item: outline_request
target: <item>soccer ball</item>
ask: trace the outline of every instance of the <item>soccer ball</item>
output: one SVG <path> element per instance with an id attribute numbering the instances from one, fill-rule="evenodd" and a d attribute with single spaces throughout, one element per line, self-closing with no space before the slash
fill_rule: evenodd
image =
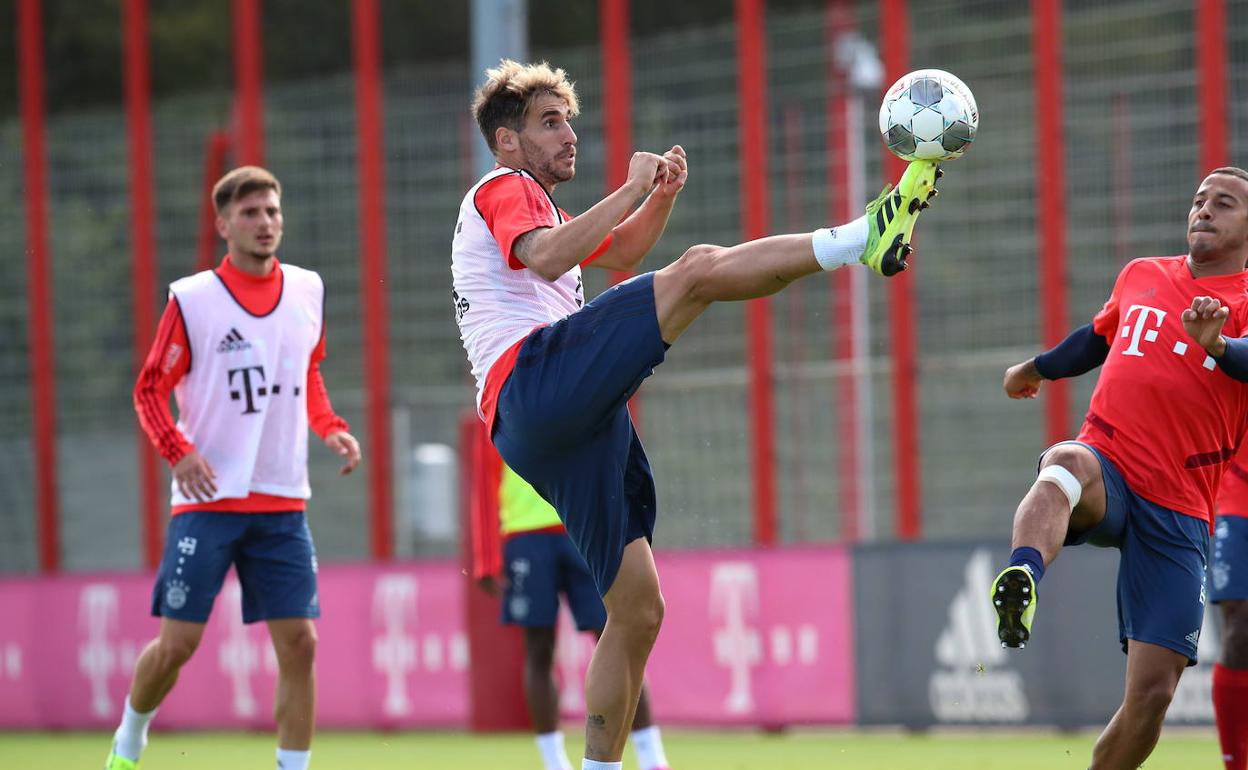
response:
<path id="1" fill-rule="evenodd" d="M 885 143 L 890 151 L 905 160 L 949 160 L 961 157 L 976 137 L 979 115 L 973 94 L 962 81 L 950 73 L 935 68 L 910 72 L 899 79 L 886 92 L 879 113 L 879 127 Z"/>

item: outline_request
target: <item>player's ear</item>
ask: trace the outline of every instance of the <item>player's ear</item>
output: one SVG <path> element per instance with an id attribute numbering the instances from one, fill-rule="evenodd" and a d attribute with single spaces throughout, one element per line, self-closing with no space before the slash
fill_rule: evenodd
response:
<path id="1" fill-rule="evenodd" d="M 218 234 L 222 239 L 228 239 L 228 224 L 226 216 L 228 210 L 228 206 L 227 209 L 219 212 L 218 213 L 215 219 L 215 227 Z"/>
<path id="2" fill-rule="evenodd" d="M 508 152 L 517 149 L 519 144 L 518 133 L 512 129 L 506 126 L 499 126 L 495 131 L 495 146 L 499 152 Z"/>

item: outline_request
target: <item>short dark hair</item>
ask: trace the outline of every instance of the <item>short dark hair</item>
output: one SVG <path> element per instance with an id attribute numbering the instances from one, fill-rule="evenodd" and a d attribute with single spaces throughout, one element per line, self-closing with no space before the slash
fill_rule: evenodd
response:
<path id="1" fill-rule="evenodd" d="M 1234 176 L 1248 183 L 1248 171 L 1238 167 L 1226 166 L 1222 167 L 1216 168 L 1209 172 L 1209 175 L 1218 174 L 1222 174 Z"/>
<path id="2" fill-rule="evenodd" d="M 212 197 L 215 210 L 218 215 L 230 204 L 258 190 L 272 189 L 281 197 L 281 185 L 275 176 L 266 169 L 256 166 L 243 166 L 234 169 L 225 174 L 213 187 Z"/>
<path id="3" fill-rule="evenodd" d="M 495 135 L 497 128 L 506 127 L 518 132 L 522 127 L 525 116 L 534 99 L 541 94 L 550 93 L 564 100 L 567 104 L 570 118 L 579 114 L 579 105 L 573 83 L 568 80 L 566 72 L 560 68 L 553 68 L 545 61 L 535 64 L 523 64 L 504 58 L 497 67 L 486 71 L 486 81 L 477 89 L 472 106 L 472 113 L 491 151 L 497 151 Z"/>

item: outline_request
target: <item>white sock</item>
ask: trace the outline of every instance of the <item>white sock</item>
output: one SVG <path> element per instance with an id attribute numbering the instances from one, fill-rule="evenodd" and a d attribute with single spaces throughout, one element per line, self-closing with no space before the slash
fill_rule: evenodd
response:
<path id="1" fill-rule="evenodd" d="M 561 731 L 557 731 L 535 735 L 535 741 L 544 762 L 546 770 L 572 770 L 565 748 L 564 737 Z"/>
<path id="2" fill-rule="evenodd" d="M 631 737 L 638 761 L 641 770 L 659 770 L 668 768 L 668 762 L 664 751 L 659 729 L 655 724 L 651 726 L 632 731 Z"/>
<path id="3" fill-rule="evenodd" d="M 310 750 L 306 751 L 290 750 L 277 748 L 277 770 L 307 770 L 310 759 Z"/>
<path id="4" fill-rule="evenodd" d="M 622 770 L 622 762 L 601 762 L 587 759 L 583 759 L 582 770 Z"/>
<path id="5" fill-rule="evenodd" d="M 138 761 L 148 741 L 147 737 L 149 725 L 156 712 L 156 708 L 146 713 L 137 712 L 131 706 L 127 695 L 124 707 L 122 721 L 114 736 L 115 745 L 114 752 L 120 756 L 134 761 Z"/>
<path id="6" fill-rule="evenodd" d="M 833 228 L 820 228 L 812 233 L 812 245 L 815 257 L 822 268 L 826 271 L 834 270 L 842 266 L 858 262 L 866 248 L 868 237 L 868 223 L 865 215 L 849 223 Z"/>

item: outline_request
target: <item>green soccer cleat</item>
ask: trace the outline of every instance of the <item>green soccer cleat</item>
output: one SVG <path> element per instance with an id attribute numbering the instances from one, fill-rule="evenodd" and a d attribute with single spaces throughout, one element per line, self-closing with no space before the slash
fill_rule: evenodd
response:
<path id="1" fill-rule="evenodd" d="M 935 182 L 943 173 L 935 161 L 910 161 L 896 188 L 887 185 L 879 196 L 866 206 L 869 231 L 867 246 L 859 261 L 885 277 L 894 275 L 908 268 L 907 259 L 913 250 L 910 242 L 919 213 L 929 205 L 929 200 L 936 196 Z"/>
<path id="2" fill-rule="evenodd" d="M 138 761 L 128 759 L 117 754 L 115 750 L 110 752 L 103 770 L 137 770 L 138 766 Z"/>
<path id="3" fill-rule="evenodd" d="M 1003 570 L 993 582 L 990 595 L 998 620 L 997 627 L 999 640 L 1004 648 L 1024 648 L 1029 638 L 1038 599 L 1035 583 L 1030 571 L 1023 566 L 1011 566 Z"/>

